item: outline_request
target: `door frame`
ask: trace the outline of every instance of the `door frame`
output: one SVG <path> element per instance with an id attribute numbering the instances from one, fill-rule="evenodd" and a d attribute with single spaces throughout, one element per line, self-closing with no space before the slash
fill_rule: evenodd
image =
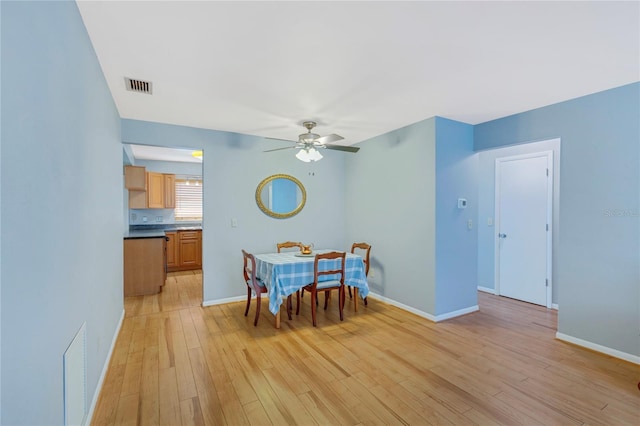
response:
<path id="1" fill-rule="evenodd" d="M 532 158 L 543 157 L 547 157 L 547 171 L 548 175 L 547 184 L 547 218 L 546 253 L 547 260 L 546 277 L 547 283 L 546 308 L 552 308 L 552 285 L 553 287 L 552 274 L 553 268 L 552 261 L 553 239 L 553 199 L 554 177 L 554 160 L 552 149 L 538 152 L 495 158 L 495 176 L 494 184 L 495 188 L 494 209 L 495 214 L 494 249 L 494 269 L 495 291 L 497 295 L 500 295 L 500 243 L 498 235 L 500 230 L 500 165 L 505 162 Z"/>

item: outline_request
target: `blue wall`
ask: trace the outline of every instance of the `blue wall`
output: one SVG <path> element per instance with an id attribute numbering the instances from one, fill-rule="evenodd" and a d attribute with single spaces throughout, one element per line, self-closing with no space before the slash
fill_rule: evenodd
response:
<path id="1" fill-rule="evenodd" d="M 479 150 L 538 140 L 561 138 L 559 226 L 560 230 L 556 267 L 557 277 L 557 302 L 560 306 L 558 330 L 560 334 L 636 356 L 640 355 L 640 337 L 638 331 L 640 312 L 640 90 L 640 82 L 474 126 L 475 149 Z"/>
<path id="2" fill-rule="evenodd" d="M 346 233 L 348 242 L 365 241 L 372 245 L 369 277 L 368 281 L 372 292 L 415 310 L 420 314 L 435 315 L 435 206 L 436 124 L 434 117 L 362 142 L 360 151 L 354 155 L 346 155 L 346 178 L 344 182 L 346 190 L 346 204 L 344 214 L 347 219 Z"/>
<path id="3" fill-rule="evenodd" d="M 463 123 L 437 117 L 436 122 L 436 297 L 435 315 L 441 315 L 472 308 L 477 306 L 477 247 L 478 185 L 477 181 L 478 167 L 478 156 L 473 150 L 473 126 Z M 458 198 L 467 199 L 467 208 L 458 209 Z M 467 224 L 471 220 L 471 230 Z"/>
<path id="4" fill-rule="evenodd" d="M 63 424 L 63 355 L 82 323 L 87 322 L 87 404 L 91 405 L 123 310 L 122 177 L 122 148 L 120 136 L 120 120 L 75 2 L 3 2 L 1 18 L 2 67 L 1 152 L 2 255 L 1 276 L 2 377 L 1 424 L 12 425 Z"/>
<path id="5" fill-rule="evenodd" d="M 436 321 L 461 311 L 477 307 L 477 233 L 475 222 L 477 215 L 477 155 L 473 150 L 473 126 L 460 122 L 434 117 L 362 142 L 362 148 L 357 155 L 347 157 L 346 170 L 346 229 L 348 241 L 366 241 L 372 245 L 369 285 L 373 292 L 403 307 Z M 466 210 L 457 210 L 457 200 L 460 196 L 469 200 Z M 474 222 L 471 231 L 467 226 L 468 219 Z"/>

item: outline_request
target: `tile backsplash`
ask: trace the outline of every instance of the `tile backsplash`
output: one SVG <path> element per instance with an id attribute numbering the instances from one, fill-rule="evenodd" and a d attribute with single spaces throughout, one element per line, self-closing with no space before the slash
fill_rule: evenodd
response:
<path id="1" fill-rule="evenodd" d="M 174 209 L 129 209 L 129 224 L 134 225 L 171 224 L 175 222 Z"/>

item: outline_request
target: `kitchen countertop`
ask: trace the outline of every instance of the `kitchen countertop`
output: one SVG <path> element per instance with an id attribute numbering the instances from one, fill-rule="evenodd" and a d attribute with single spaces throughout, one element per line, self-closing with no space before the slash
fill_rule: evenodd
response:
<path id="1" fill-rule="evenodd" d="M 166 238 L 165 230 L 133 230 L 124 233 L 124 239 L 130 239 L 151 238 Z"/>
<path id="2" fill-rule="evenodd" d="M 124 239 L 156 238 L 163 238 L 166 236 L 166 232 L 189 231 L 202 230 L 202 225 L 172 224 L 168 224 L 166 225 L 145 225 L 131 226 L 129 230 L 124 233 Z"/>

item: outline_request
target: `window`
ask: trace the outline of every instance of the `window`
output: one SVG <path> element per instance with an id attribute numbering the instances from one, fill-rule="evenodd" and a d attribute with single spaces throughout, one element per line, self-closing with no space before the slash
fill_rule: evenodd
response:
<path id="1" fill-rule="evenodd" d="M 176 178 L 175 191 L 176 195 L 175 220 L 178 221 L 202 221 L 202 192 L 203 184 L 201 176 L 181 176 Z"/>

